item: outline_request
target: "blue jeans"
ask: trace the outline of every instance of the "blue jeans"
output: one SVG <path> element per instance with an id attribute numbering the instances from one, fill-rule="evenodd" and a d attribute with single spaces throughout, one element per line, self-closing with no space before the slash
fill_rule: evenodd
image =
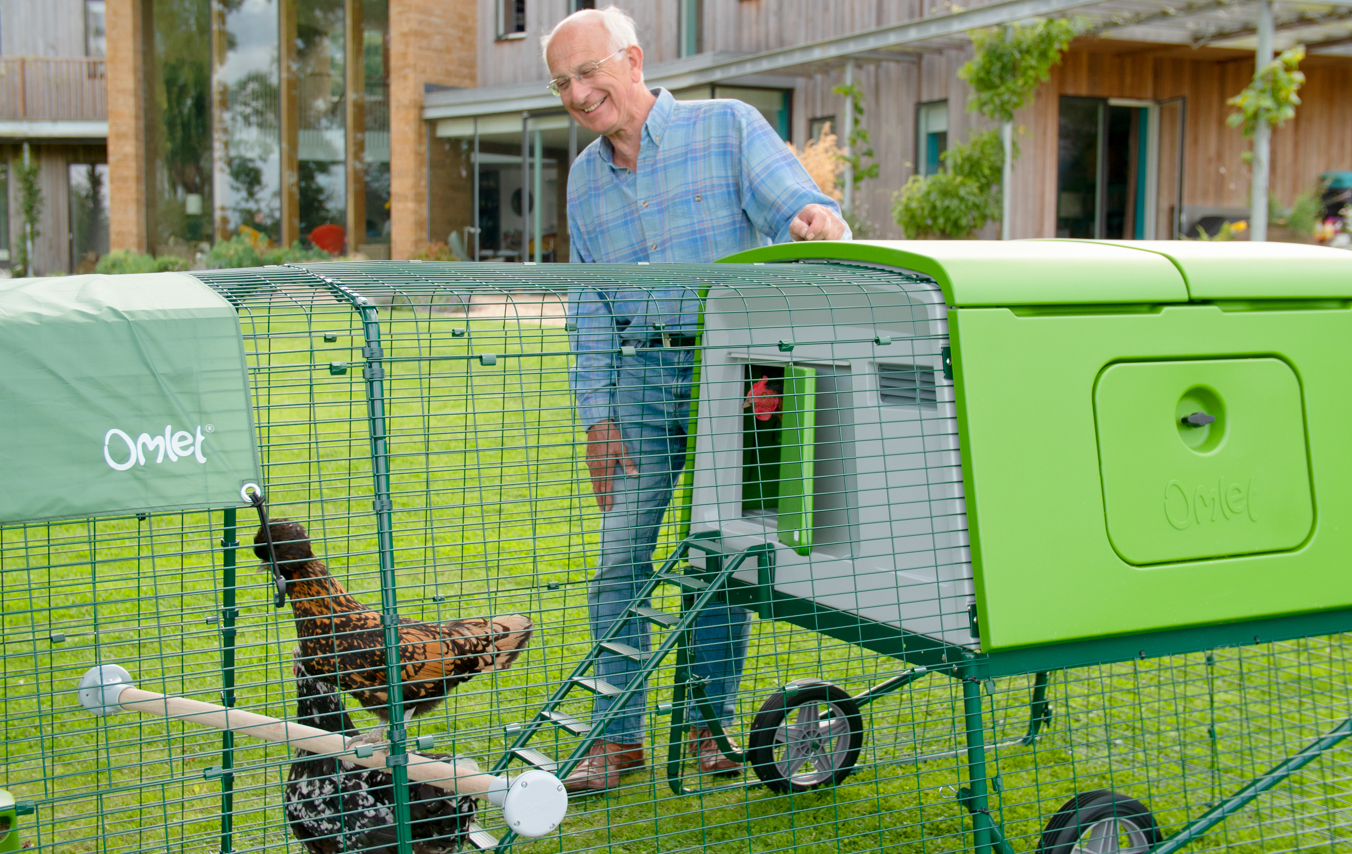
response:
<path id="1" fill-rule="evenodd" d="M 622 616 L 653 571 L 653 554 L 663 519 L 685 463 L 693 355 L 690 351 L 641 346 L 634 356 L 621 357 L 613 414 L 627 451 L 639 474 L 629 477 L 618 464 L 612 482 L 614 501 L 611 510 L 603 515 L 600 564 L 588 589 L 589 613 L 593 639 L 598 639 Z M 703 611 L 696 621 L 693 673 L 708 680 L 706 690 L 725 727 L 732 721 L 749 638 L 749 612 L 740 608 L 713 605 Z M 606 731 L 607 740 L 629 744 L 643 742 L 645 690 L 638 690 Z M 618 655 L 603 653 L 596 667 L 599 677 L 620 688 L 627 687 L 640 665 Z M 649 622 L 632 618 L 625 621 L 614 640 L 646 652 L 650 650 Z M 602 715 L 613 702 L 613 698 L 598 694 L 594 699 L 594 715 Z M 687 717 L 693 721 L 701 718 L 693 707 Z"/>

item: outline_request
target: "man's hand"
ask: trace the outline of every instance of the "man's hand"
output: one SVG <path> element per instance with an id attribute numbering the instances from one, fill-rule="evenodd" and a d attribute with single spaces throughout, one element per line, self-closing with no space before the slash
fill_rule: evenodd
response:
<path id="1" fill-rule="evenodd" d="M 837 240 L 842 238 L 846 229 L 845 223 L 828 208 L 816 203 L 807 205 L 798 213 L 790 224 L 790 234 L 794 241 L 827 240 Z"/>
<path id="2" fill-rule="evenodd" d="M 626 476 L 637 476 L 639 472 L 637 467 L 628 455 L 618 427 L 613 421 L 606 419 L 591 426 L 587 431 L 586 461 L 598 506 L 602 512 L 608 512 L 613 505 L 612 478 L 616 463 L 622 464 Z"/>

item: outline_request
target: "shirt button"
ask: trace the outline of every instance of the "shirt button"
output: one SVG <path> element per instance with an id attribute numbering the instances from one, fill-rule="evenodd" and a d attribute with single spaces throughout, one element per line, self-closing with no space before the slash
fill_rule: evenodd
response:
<path id="1" fill-rule="evenodd" d="M 649 205 L 648 201 L 643 201 L 642 203 L 642 207 L 647 208 Z"/>
<path id="2" fill-rule="evenodd" d="M 695 201 L 698 202 L 702 201 L 702 196 L 697 194 L 695 197 Z"/>
<path id="3" fill-rule="evenodd" d="M 651 246 L 652 251 L 657 249 L 657 245 L 658 244 L 654 243 Z"/>

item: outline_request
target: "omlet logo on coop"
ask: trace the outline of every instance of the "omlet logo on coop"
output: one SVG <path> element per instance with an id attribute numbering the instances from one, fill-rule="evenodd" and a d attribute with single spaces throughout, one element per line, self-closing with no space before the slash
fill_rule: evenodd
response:
<path id="1" fill-rule="evenodd" d="M 128 433 L 116 428 L 107 431 L 103 440 L 103 456 L 108 465 L 117 471 L 125 471 L 137 465 L 144 466 L 149 460 L 159 465 L 167 459 L 171 462 L 192 460 L 202 465 L 207 461 L 203 454 L 204 428 L 200 424 L 193 433 L 184 430 L 175 431 L 172 424 L 165 426 L 162 434 L 153 435 L 143 432 L 135 439 Z M 213 433 L 213 426 L 209 424 L 204 429 L 206 433 Z"/>

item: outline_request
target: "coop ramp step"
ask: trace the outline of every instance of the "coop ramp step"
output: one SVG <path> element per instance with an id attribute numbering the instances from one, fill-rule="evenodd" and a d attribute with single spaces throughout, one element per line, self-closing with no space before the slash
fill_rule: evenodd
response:
<path id="1" fill-rule="evenodd" d="M 675 625 L 680 619 L 678 616 L 664 611 L 645 606 L 636 606 L 631 609 L 634 614 L 645 618 L 657 624 L 668 628 Z"/>
<path id="2" fill-rule="evenodd" d="M 555 771 L 558 763 L 551 757 L 538 750 L 531 748 L 518 747 L 511 750 L 513 755 L 536 768 L 551 773 Z"/>
<path id="3" fill-rule="evenodd" d="M 475 822 L 471 822 L 468 827 L 467 840 L 474 849 L 481 850 L 491 850 L 496 848 L 498 844 L 498 839 Z"/>
<path id="4" fill-rule="evenodd" d="M 642 651 L 631 646 L 617 641 L 607 641 L 600 644 L 602 648 L 635 662 L 641 663 L 651 656 L 650 654 Z"/>
<path id="5" fill-rule="evenodd" d="M 610 683 L 598 678 L 588 677 L 578 677 L 571 680 L 576 684 L 596 694 L 614 696 L 622 693 L 622 689 Z"/>
<path id="6" fill-rule="evenodd" d="M 554 723 L 554 725 L 573 735 L 584 735 L 592 729 L 590 725 L 572 716 L 556 710 L 550 710 L 543 713 L 544 717 Z"/>

